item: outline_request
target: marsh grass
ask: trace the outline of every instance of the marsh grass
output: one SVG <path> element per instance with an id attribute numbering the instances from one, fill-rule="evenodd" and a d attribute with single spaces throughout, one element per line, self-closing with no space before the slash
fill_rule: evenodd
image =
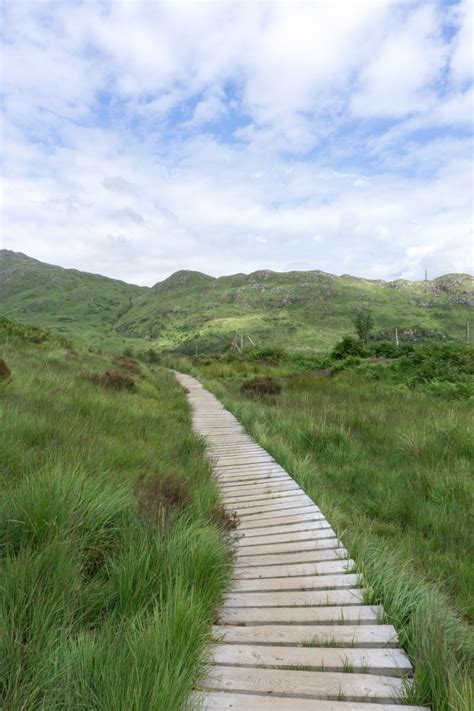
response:
<path id="1" fill-rule="evenodd" d="M 228 582 L 230 563 L 228 545 L 212 514 L 220 501 L 204 456 L 203 443 L 192 433 L 186 396 L 168 372 L 140 367 L 145 377 L 137 379 L 135 392 L 98 387 L 84 376 L 91 372 L 103 372 L 112 366 L 109 359 L 79 347 L 74 355 L 55 339 L 31 343 L 26 326 L 20 335 L 6 339 L 1 348 L 13 374 L 0 384 L 0 542 L 1 546 L 0 671 L 0 705 L 6 709 L 180 709 L 205 664 L 203 652 L 220 598 Z"/>
<path id="2" fill-rule="evenodd" d="M 472 707 L 473 638 L 468 623 L 472 618 L 472 593 L 474 582 L 471 532 L 473 503 L 472 462 L 474 457 L 471 404 L 467 401 L 443 401 L 428 394 L 368 380 L 363 375 L 349 371 L 332 378 L 320 378 L 308 373 L 286 378 L 277 405 L 270 408 L 260 401 L 244 399 L 235 380 L 211 378 L 203 368 L 202 380 L 242 422 L 250 434 L 278 460 L 321 508 L 357 562 L 368 586 L 366 602 L 383 604 L 389 622 L 394 623 L 415 665 L 415 685 L 408 698 L 415 703 L 431 703 L 435 711 L 462 711 Z"/>

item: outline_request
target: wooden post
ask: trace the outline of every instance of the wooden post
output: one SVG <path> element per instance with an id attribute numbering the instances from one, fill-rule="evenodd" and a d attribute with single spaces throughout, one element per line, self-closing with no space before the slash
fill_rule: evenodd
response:
<path id="1" fill-rule="evenodd" d="M 395 328 L 395 339 L 396 345 L 398 348 L 399 344 L 399 339 L 398 332 L 398 328 Z"/>

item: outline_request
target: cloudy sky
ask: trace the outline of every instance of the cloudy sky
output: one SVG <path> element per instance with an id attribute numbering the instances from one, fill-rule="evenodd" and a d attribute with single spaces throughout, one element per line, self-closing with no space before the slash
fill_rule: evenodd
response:
<path id="1" fill-rule="evenodd" d="M 472 271 L 472 222 L 473 2 L 342 0 L 299 2 L 181 2 L 74 0 L 3 0 L 2 246 L 51 263 L 97 272 L 141 284 L 152 284 L 182 267 L 219 275 L 265 268 L 278 270 L 313 269 L 378 278 L 421 278 L 456 271 Z"/>

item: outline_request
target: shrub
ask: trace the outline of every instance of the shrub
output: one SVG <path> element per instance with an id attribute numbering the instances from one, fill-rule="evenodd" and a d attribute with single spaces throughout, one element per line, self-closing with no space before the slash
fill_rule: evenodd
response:
<path id="1" fill-rule="evenodd" d="M 9 378 L 11 374 L 11 372 L 8 366 L 5 361 L 1 356 L 0 358 L 0 380 Z"/>
<path id="2" fill-rule="evenodd" d="M 141 375 L 141 370 L 138 363 L 136 359 L 132 357 L 121 356 L 113 358 L 113 361 L 116 365 L 125 370 L 136 375 Z"/>
<path id="3" fill-rule="evenodd" d="M 210 519 L 218 528 L 228 531 L 234 530 L 238 527 L 239 520 L 236 512 L 234 510 L 231 514 L 223 504 L 217 504 L 210 510 Z"/>
<path id="4" fill-rule="evenodd" d="M 354 326 L 359 337 L 362 341 L 367 342 L 369 335 L 373 328 L 374 324 L 374 320 L 371 311 L 367 309 L 361 309 L 356 315 L 354 321 Z"/>
<path id="5" fill-rule="evenodd" d="M 92 373 L 86 376 L 89 381 L 111 389 L 120 390 L 125 390 L 134 391 L 136 388 L 134 379 L 128 375 L 119 371 L 106 371 L 102 374 L 96 373 Z"/>
<path id="6" fill-rule="evenodd" d="M 280 382 L 276 379 L 270 376 L 260 376 L 255 378 L 245 381 L 240 388 L 241 393 L 247 397 L 252 398 L 266 396 L 275 396 L 280 394 L 282 387 Z"/>
<path id="7" fill-rule="evenodd" d="M 256 348 L 249 352 L 250 357 L 256 360 L 260 361 L 271 362 L 284 360 L 288 360 L 288 353 L 284 350 L 280 348 L 267 347 L 265 348 Z"/>
<path id="8" fill-rule="evenodd" d="M 182 478 L 172 473 L 164 476 L 159 474 L 146 477 L 143 476 L 139 478 L 135 486 L 135 495 L 137 500 L 141 518 L 157 524 L 162 523 L 167 513 L 173 510 L 178 512 L 182 511 L 190 505 L 191 501 L 191 495 L 188 487 L 186 483 Z"/>
<path id="9" fill-rule="evenodd" d="M 360 340 L 350 336 L 345 336 L 342 340 L 335 345 L 332 351 L 331 355 L 333 359 L 340 360 L 345 358 L 348 356 L 352 356 L 365 357 L 368 353 L 362 342 Z"/>
<path id="10" fill-rule="evenodd" d="M 413 388 L 433 383 L 449 382 L 455 384 L 466 384 L 466 389 L 459 388 L 458 396 L 463 396 L 464 391 L 472 390 L 472 377 L 474 373 L 474 347 L 461 343 L 439 343 L 429 342 L 418 347 L 399 360 L 399 372 L 407 377 L 408 385 Z"/>

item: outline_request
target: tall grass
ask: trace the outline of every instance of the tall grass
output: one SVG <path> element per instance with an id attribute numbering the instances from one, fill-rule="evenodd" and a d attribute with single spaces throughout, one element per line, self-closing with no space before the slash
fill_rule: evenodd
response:
<path id="1" fill-rule="evenodd" d="M 414 701 L 433 704 L 435 711 L 459 711 L 472 707 L 473 638 L 467 622 L 472 616 L 472 593 L 474 582 L 471 532 L 473 503 L 472 468 L 474 453 L 469 402 L 441 401 L 428 395 L 368 381 L 360 375 L 348 372 L 331 379 L 299 374 L 284 380 L 283 393 L 272 406 L 257 398 L 250 400 L 241 395 L 238 383 L 214 378 L 204 381 L 240 419 L 252 435 L 275 456 L 325 512 L 364 571 L 371 602 L 382 602 L 391 621 L 395 623 L 416 667 Z"/>
<path id="2" fill-rule="evenodd" d="M 111 368 L 111 362 L 104 356 L 51 343 L 33 344 L 24 339 L 8 339 L 1 351 L 12 372 L 11 380 L 0 383 L 0 591 L 0 707 L 7 709 L 180 709 L 205 664 L 204 651 L 216 608 L 229 579 L 230 568 L 228 546 L 212 515 L 218 496 L 204 454 L 203 443 L 192 433 L 186 396 L 168 372 L 141 367 L 142 375 L 136 377 L 136 392 L 110 390 L 88 379 L 88 374 Z M 185 506 L 174 506 L 172 501 L 152 500 L 142 508 L 138 489 L 151 480 L 172 477 L 188 492 Z"/>

